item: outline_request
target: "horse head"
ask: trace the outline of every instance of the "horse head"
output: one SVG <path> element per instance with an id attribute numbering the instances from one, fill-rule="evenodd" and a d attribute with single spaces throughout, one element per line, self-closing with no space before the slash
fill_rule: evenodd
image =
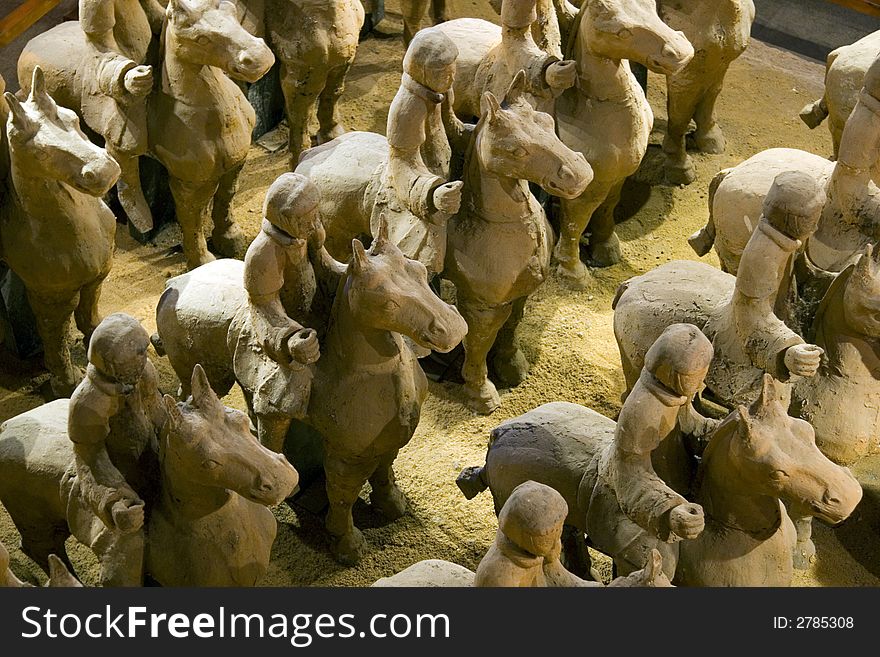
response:
<path id="1" fill-rule="evenodd" d="M 626 576 L 615 578 L 609 585 L 609 587 L 652 587 L 661 588 L 674 586 L 663 570 L 663 561 L 661 553 L 653 547 L 647 557 L 645 565 L 642 569 L 636 571 Z"/>
<path id="2" fill-rule="evenodd" d="M 535 110 L 525 98 L 526 78 L 524 71 L 518 71 L 501 103 L 491 92 L 484 92 L 481 101 L 481 116 L 477 139 L 477 152 L 482 168 L 500 177 L 527 180 L 539 185 L 549 193 L 567 199 L 579 197 L 593 179 L 593 170 L 583 155 L 568 148 L 556 135 L 554 119 L 548 114 Z"/>
<path id="3" fill-rule="evenodd" d="M 252 36 L 240 24 L 235 4 L 227 0 L 169 0 L 166 11 L 167 37 L 173 39 L 175 53 L 182 60 L 193 64 L 216 67 L 224 71 L 232 78 L 252 83 L 260 79 L 274 64 L 275 57 L 262 38 Z"/>
<path id="4" fill-rule="evenodd" d="M 733 470 L 730 482 L 744 493 L 767 496 L 782 499 L 794 515 L 812 516 L 833 525 L 841 522 L 850 515 L 862 497 L 862 487 L 849 470 L 830 461 L 816 446 L 814 429 L 808 422 L 788 415 L 782 392 L 772 376 L 765 374 L 761 394 L 750 408 L 739 406 L 728 419 L 734 418 L 736 429 L 731 435 L 730 448 Z M 711 458 L 710 450 L 716 447 L 713 436 L 703 460 Z M 721 426 L 728 424 L 727 419 Z"/>
<path id="5" fill-rule="evenodd" d="M 4 95 L 9 107 L 9 115 L 6 127 L 11 158 L 20 174 L 28 178 L 43 178 L 60 181 L 87 195 L 101 197 L 115 184 L 120 174 L 120 167 L 104 149 L 93 144 L 81 130 L 77 115 L 71 110 L 58 106 L 48 93 L 42 69 L 38 66 L 34 68 L 30 95 L 24 103 L 8 91 Z"/>
<path id="6" fill-rule="evenodd" d="M 348 269 L 348 277 L 343 288 L 354 317 L 365 326 L 405 335 L 423 347 L 444 353 L 452 350 L 463 338 L 467 331 L 467 324 L 455 307 L 442 301 L 429 287 L 426 268 L 420 262 L 406 258 L 400 250 L 388 237 L 386 220 L 382 218 L 379 231 L 368 252 L 357 238 L 352 243 L 353 254 Z"/>
<path id="7" fill-rule="evenodd" d="M 674 30 L 664 23 L 657 12 L 656 0 L 587 0 L 583 8 L 582 27 L 579 36 L 591 51 L 597 55 L 616 60 L 626 59 L 641 63 L 656 73 L 665 75 L 675 73 L 682 69 L 694 56 L 694 48 L 682 32 Z"/>
<path id="8" fill-rule="evenodd" d="M 164 471 L 173 473 L 170 478 L 175 490 L 193 486 L 197 488 L 214 488 L 232 491 L 253 502 L 267 506 L 278 504 L 294 491 L 298 483 L 298 473 L 283 455 L 274 452 L 261 445 L 250 430 L 248 417 L 245 413 L 224 406 L 211 388 L 203 368 L 197 364 L 193 371 L 191 384 L 192 396 L 184 403 L 178 403 L 169 395 L 163 396 L 168 418 L 162 431 L 161 456 Z"/>
<path id="9" fill-rule="evenodd" d="M 869 244 L 854 265 L 852 271 L 847 280 L 843 296 L 843 309 L 844 321 L 849 328 L 868 338 L 880 338 L 880 249 Z"/>

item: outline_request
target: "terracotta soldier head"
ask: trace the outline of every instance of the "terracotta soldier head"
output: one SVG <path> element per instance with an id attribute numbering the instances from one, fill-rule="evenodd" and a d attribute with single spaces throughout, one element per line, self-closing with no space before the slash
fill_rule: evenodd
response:
<path id="1" fill-rule="evenodd" d="M 529 480 L 515 488 L 505 503 L 498 517 L 500 531 L 515 545 L 526 552 L 538 556 L 551 557 L 559 554 L 559 544 L 564 522 L 568 514 L 568 507 L 563 497 L 554 489 L 546 485 Z"/>
<path id="2" fill-rule="evenodd" d="M 713 357 L 713 346 L 707 337 L 693 324 L 672 324 L 664 330 L 647 352 L 645 359 L 645 368 L 661 383 L 669 389 L 682 396 L 690 396 L 698 392 L 707 373 Z"/>
<path id="3" fill-rule="evenodd" d="M 529 28 L 537 19 L 536 0 L 503 0 L 501 4 L 500 16 L 502 25 L 511 28 Z"/>
<path id="4" fill-rule="evenodd" d="M 765 198 L 762 211 L 763 215 L 773 227 L 792 239 L 805 240 L 816 230 L 821 213 L 826 201 L 825 192 L 815 178 L 805 172 L 797 171 L 788 171 L 777 175 Z"/>
<path id="5" fill-rule="evenodd" d="M 294 238 L 307 239 L 311 236 L 320 222 L 318 206 L 320 200 L 318 188 L 307 176 L 297 173 L 284 173 L 274 181 L 267 192 L 263 207 L 263 215 L 272 225 Z"/>
<path id="6" fill-rule="evenodd" d="M 459 52 L 454 42 L 447 36 L 438 30 L 426 29 L 419 32 L 414 36 L 407 49 L 403 62 L 403 70 L 416 81 L 437 93 L 445 93 L 452 87 L 455 69 L 455 62 Z"/>
<path id="7" fill-rule="evenodd" d="M 108 316 L 100 323 L 91 336 L 88 351 L 88 362 L 103 376 L 122 385 L 124 392 L 130 392 L 141 377 L 147 361 L 147 349 L 150 343 L 148 333 L 135 318 L 123 313 L 115 313 Z"/>

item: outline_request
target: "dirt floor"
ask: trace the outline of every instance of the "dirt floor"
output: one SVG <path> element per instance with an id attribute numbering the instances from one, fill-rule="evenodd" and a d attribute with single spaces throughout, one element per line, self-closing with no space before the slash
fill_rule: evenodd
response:
<path id="1" fill-rule="evenodd" d="M 612 330 L 611 298 L 620 282 L 673 258 L 696 258 L 684 239 L 706 221 L 706 187 L 716 172 L 768 147 L 788 146 L 828 156 L 832 145 L 825 126 L 811 133 L 796 116 L 801 106 L 822 94 L 823 65 L 758 42 L 731 67 L 718 111 L 729 143 L 727 154 L 717 156 L 694 155 L 699 178 L 687 188 L 660 185 L 660 133 L 665 123 L 664 79 L 651 74 L 648 93 L 655 112 L 655 131 L 642 169 L 626 187 L 619 230 L 624 262 L 608 269 L 594 271 L 589 289 L 575 294 L 550 279 L 529 301 L 519 338 L 533 369 L 519 388 L 502 392 L 502 407 L 488 418 L 467 411 L 455 383 L 432 384 L 419 427 L 410 444 L 401 451 L 394 470 L 411 506 L 406 517 L 384 526 L 364 503 L 356 506 L 356 524 L 363 529 L 371 550 L 357 568 L 343 568 L 329 557 L 321 517 L 283 505 L 276 510 L 280 527 L 265 585 L 365 586 L 425 558 L 447 559 L 473 569 L 494 537 L 496 522 L 488 493 L 466 502 L 454 483 L 461 468 L 483 462 L 488 432 L 500 422 L 549 401 L 564 400 L 584 404 L 614 418 L 624 383 Z M 104 313 L 120 310 L 133 314 L 151 331 L 155 329 L 154 307 L 166 279 L 185 270 L 172 225 L 151 244 L 137 245 L 121 227 L 115 266 L 105 285 L 101 306 Z M 389 15 L 379 27 L 388 37 L 363 40 L 347 84 L 342 110 L 350 128 L 384 132 L 388 106 L 399 84 L 403 49 L 396 3 L 388 3 Z M 857 586 L 878 584 L 880 572 L 874 553 L 878 538 L 868 492 L 865 503 L 845 525 L 834 530 L 817 526 L 814 533 L 819 554 L 808 571 L 797 574 L 797 586 Z M 255 145 L 243 173 L 234 206 L 235 216 L 251 237 L 258 231 L 262 199 L 268 186 L 286 167 L 286 153 L 269 153 Z M 0 421 L 42 403 L 48 377 L 37 364 L 12 362 L 0 363 Z M 0 537 L 12 551 L 14 572 L 35 581 L 37 568 L 15 548 L 19 539 L 7 515 L 0 508 Z M 96 572 L 92 554 L 70 540 L 71 553 L 85 582 L 93 584 Z M 486 2 L 452 1 L 453 14 L 496 19 Z M 178 383 L 166 360 L 150 353 L 160 372 L 163 392 L 175 393 Z M 870 461 L 857 468 L 862 482 L 877 484 Z M 243 408 L 241 394 L 233 393 L 225 402 Z M 84 363 L 82 344 L 77 342 L 76 359 Z M 718 264 L 713 254 L 705 260 Z"/>

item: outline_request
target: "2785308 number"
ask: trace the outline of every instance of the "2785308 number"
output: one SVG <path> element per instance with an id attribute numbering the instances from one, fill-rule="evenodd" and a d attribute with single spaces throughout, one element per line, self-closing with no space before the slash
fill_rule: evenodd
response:
<path id="1" fill-rule="evenodd" d="M 799 616 L 795 617 L 775 616 L 773 619 L 773 625 L 774 629 L 852 629 L 854 626 L 854 618 L 850 616 Z"/>

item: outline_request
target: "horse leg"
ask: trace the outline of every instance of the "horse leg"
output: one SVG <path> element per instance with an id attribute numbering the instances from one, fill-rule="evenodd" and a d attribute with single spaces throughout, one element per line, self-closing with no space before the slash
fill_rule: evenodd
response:
<path id="1" fill-rule="evenodd" d="M 105 587 L 142 586 L 144 575 L 144 559 L 145 537 L 143 529 L 126 534 L 104 528 L 90 546 L 98 558 L 101 565 L 100 585 Z"/>
<path id="2" fill-rule="evenodd" d="M 399 450 L 395 450 L 380 457 L 379 463 L 376 469 L 369 479 L 372 490 L 370 496 L 370 504 L 389 520 L 396 520 L 405 514 L 407 507 L 406 499 L 403 493 L 397 486 L 392 466 Z"/>
<path id="3" fill-rule="evenodd" d="M 316 99 L 323 88 L 323 75 L 317 76 L 318 72 L 312 67 L 295 68 L 282 61 L 281 68 L 281 86 L 284 95 L 289 132 L 289 153 L 291 170 L 296 168 L 301 152 L 311 147 L 309 128 L 312 112 Z"/>
<path id="4" fill-rule="evenodd" d="M 210 203 L 217 189 L 217 181 L 188 182 L 172 177 L 169 182 L 175 205 L 177 218 L 182 232 L 182 245 L 188 268 L 193 269 L 215 259 L 209 252 L 203 230 Z"/>
<path id="5" fill-rule="evenodd" d="M 352 508 L 364 484 L 375 469 L 376 459 L 353 461 L 349 461 L 333 453 L 330 449 L 325 449 L 324 466 L 329 507 L 325 523 L 327 529 L 331 536 L 331 551 L 335 559 L 346 565 L 354 565 L 360 561 L 366 548 L 366 542 L 361 532 L 353 525 Z"/>
<path id="6" fill-rule="evenodd" d="M 524 307 L 528 297 L 524 296 L 516 300 L 512 304 L 510 316 L 498 332 L 495 342 L 490 354 L 494 379 L 504 387 L 514 387 L 520 384 L 528 374 L 530 365 L 519 347 L 515 337 L 515 332 L 523 317 Z"/>
<path id="7" fill-rule="evenodd" d="M 447 21 L 447 13 L 446 0 L 434 0 L 431 4 L 433 21 L 435 25 Z"/>
<path id="8" fill-rule="evenodd" d="M 594 212 L 589 224 L 588 255 L 588 262 L 598 267 L 608 267 L 621 261 L 619 241 L 615 231 L 614 211 L 619 202 L 625 178 L 610 186 L 608 193 L 603 201 Z"/>
<path id="9" fill-rule="evenodd" d="M 580 258 L 580 239 L 594 212 L 603 201 L 608 192 L 609 186 L 602 182 L 598 182 L 594 180 L 583 195 L 575 199 L 561 199 L 560 234 L 552 256 L 557 264 L 557 272 L 564 284 L 571 288 L 581 290 L 586 288 L 589 280 L 589 272 Z"/>
<path id="10" fill-rule="evenodd" d="M 263 446 L 277 453 L 283 453 L 284 444 L 292 419 L 288 416 L 277 414 L 257 414 L 257 435 L 259 440 Z M 247 407 L 252 408 L 251 403 Z"/>
<path id="11" fill-rule="evenodd" d="M 495 306 L 487 306 L 474 300 L 459 298 L 457 305 L 468 326 L 468 331 L 463 341 L 465 356 L 462 373 L 468 406 L 477 412 L 483 414 L 490 414 L 500 406 L 500 397 L 495 386 L 488 378 L 487 356 L 501 327 L 511 314 L 512 304 L 508 303 Z"/>
<path id="12" fill-rule="evenodd" d="M 723 78 L 726 73 L 726 66 L 716 82 L 709 87 L 699 100 L 697 104 L 694 116 L 696 127 L 694 138 L 697 146 L 701 152 L 711 154 L 722 154 L 726 147 L 726 141 L 720 127 L 717 123 L 715 112 L 715 106 L 722 87 Z"/>
<path id="13" fill-rule="evenodd" d="M 213 227 L 211 239 L 215 252 L 230 258 L 243 257 L 249 245 L 248 241 L 237 224 L 233 221 L 230 207 L 238 185 L 239 176 L 244 164 L 243 162 L 223 174 L 218 183 L 217 190 L 214 195 L 212 213 Z"/>
<path id="14" fill-rule="evenodd" d="M 815 545 L 811 538 L 812 534 L 812 516 L 804 517 L 791 517 L 795 526 L 797 537 L 797 541 L 793 551 L 793 564 L 795 569 L 802 570 L 808 570 L 812 560 L 816 553 Z"/>
<path id="15" fill-rule="evenodd" d="M 690 122 L 694 115 L 700 95 L 698 88 L 687 79 L 682 79 L 669 75 L 667 84 L 668 92 L 667 108 L 668 120 L 667 129 L 662 145 L 662 149 L 665 156 L 664 168 L 666 181 L 671 184 L 690 184 L 697 178 L 692 160 L 686 152 L 686 135 Z"/>
<path id="16" fill-rule="evenodd" d="M 408 46 L 416 32 L 418 32 L 421 26 L 421 21 L 427 10 L 431 0 L 406 0 L 402 4 L 403 24 L 403 36 L 405 46 Z"/>
<path id="17" fill-rule="evenodd" d="M 43 296 L 27 289 L 27 296 L 36 319 L 37 329 L 43 344 L 44 354 L 44 363 L 51 375 L 50 384 L 55 397 L 69 397 L 82 378 L 82 371 L 72 363 L 69 348 L 71 317 L 78 304 L 78 292 L 59 297 Z"/>
<path id="18" fill-rule="evenodd" d="M 106 147 L 107 152 L 116 160 L 120 167 L 121 171 L 117 186 L 119 200 L 131 224 L 141 233 L 148 233 L 154 226 L 151 210 L 145 198 L 141 184 L 139 168 L 139 156 L 120 151 L 108 143 Z"/>
<path id="19" fill-rule="evenodd" d="M 567 570 L 584 579 L 601 580 L 597 572 L 593 570 L 592 563 L 583 531 L 571 525 L 564 525 L 562 539 L 562 550 L 563 564 Z"/>
<path id="20" fill-rule="evenodd" d="M 87 349 L 92 334 L 97 327 L 101 320 L 98 308 L 102 285 L 110 269 L 103 273 L 95 280 L 82 287 L 79 294 L 79 302 L 74 312 L 75 323 L 78 329 L 83 335 L 83 342 Z"/>
<path id="21" fill-rule="evenodd" d="M 324 87 L 318 96 L 317 115 L 319 124 L 318 143 L 323 144 L 345 133 L 347 129 L 342 120 L 339 110 L 339 100 L 344 90 L 345 77 L 350 67 L 351 62 L 334 68 L 328 72 Z"/>

